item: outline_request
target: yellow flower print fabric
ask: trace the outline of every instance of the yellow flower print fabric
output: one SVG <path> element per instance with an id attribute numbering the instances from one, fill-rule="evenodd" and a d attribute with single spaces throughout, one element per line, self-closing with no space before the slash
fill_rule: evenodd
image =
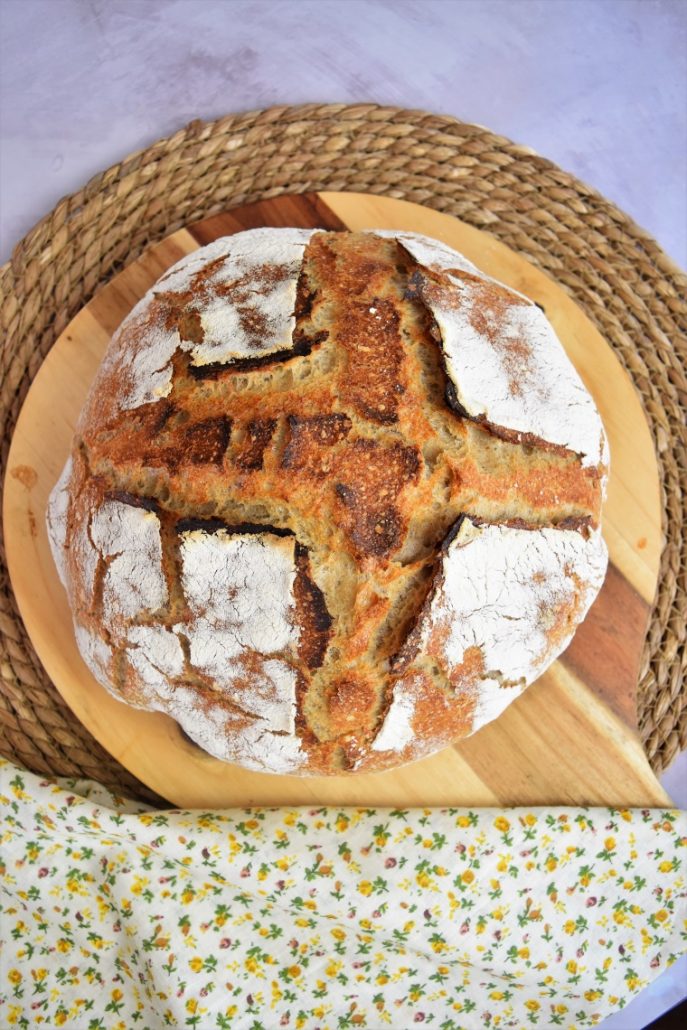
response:
<path id="1" fill-rule="evenodd" d="M 156 811 L 115 797 L 93 783 L 44 781 L 3 761 L 0 767 L 0 804 L 3 816 L 0 885 L 2 941 L 0 1026 L 101 1030 L 174 1027 L 318 1030 L 428 1026 L 439 1029 L 588 1027 L 621 1006 L 687 948 L 687 814 L 678 811 L 590 809 L 262 809 L 209 812 Z"/>

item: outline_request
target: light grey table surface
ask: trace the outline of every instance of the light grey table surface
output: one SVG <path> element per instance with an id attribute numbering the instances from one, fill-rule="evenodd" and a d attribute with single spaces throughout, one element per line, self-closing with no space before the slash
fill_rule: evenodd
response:
<path id="1" fill-rule="evenodd" d="M 192 120 L 284 103 L 372 101 L 445 113 L 478 123 L 533 148 L 601 191 L 643 226 L 682 267 L 687 266 L 687 6 L 684 0 L 179 0 L 0 0 L 0 263 L 9 257 L 13 246 L 62 196 L 80 188 L 93 174 Z M 683 958 L 628 1006 L 602 1023 L 604 1030 L 639 1030 L 687 994 L 687 958 Z M 662 779 L 674 802 L 687 809 L 687 755 L 683 754 Z"/>

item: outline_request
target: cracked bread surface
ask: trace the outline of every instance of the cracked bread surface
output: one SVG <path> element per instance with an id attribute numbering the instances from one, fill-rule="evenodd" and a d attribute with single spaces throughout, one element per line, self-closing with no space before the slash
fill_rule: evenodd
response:
<path id="1" fill-rule="evenodd" d="M 212 755 L 259 771 L 310 774 L 382 770 L 427 755 L 494 719 L 566 646 L 602 584 L 607 559 L 599 522 L 608 461 L 604 430 L 594 405 L 542 312 L 531 301 L 489 278 L 444 244 L 411 233 L 260 229 L 222 238 L 184 258 L 145 295 L 114 335 L 80 417 L 69 461 L 51 496 L 47 524 L 58 570 L 69 594 L 80 652 L 97 680 L 126 703 L 171 714 L 189 737 Z"/>

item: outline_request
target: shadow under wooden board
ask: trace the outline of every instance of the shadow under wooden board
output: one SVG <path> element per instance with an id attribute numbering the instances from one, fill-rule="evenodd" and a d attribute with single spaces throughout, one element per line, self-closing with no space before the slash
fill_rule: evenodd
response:
<path id="1" fill-rule="evenodd" d="M 57 341 L 35 379 L 21 413 L 11 447 L 4 502 L 6 544 L 12 582 L 24 621 L 41 661 L 67 703 L 98 740 L 136 776 L 179 807 L 209 807 L 257 804 L 449 805 L 560 804 L 663 805 L 670 801 L 653 775 L 635 731 L 635 690 L 642 647 L 656 584 L 662 540 L 658 473 L 649 431 L 635 389 L 609 346 L 560 286 L 490 236 L 445 215 L 400 200 L 350 193 L 324 193 L 282 197 L 237 209 L 178 231 L 127 267 L 80 312 Z M 114 699 L 93 679 L 76 650 L 68 605 L 49 551 L 44 519 L 47 499 L 68 454 L 74 424 L 111 333 L 150 286 L 180 257 L 220 236 L 263 225 L 361 229 L 386 228 L 418 231 L 442 240 L 466 254 L 477 266 L 541 303 L 599 407 L 611 442 L 611 473 L 603 527 L 611 558 L 606 584 L 570 647 L 553 666 L 494 722 L 437 755 L 397 770 L 373 775 L 304 778 L 258 774 L 215 760 L 187 740 L 171 717 L 132 709 Z"/>

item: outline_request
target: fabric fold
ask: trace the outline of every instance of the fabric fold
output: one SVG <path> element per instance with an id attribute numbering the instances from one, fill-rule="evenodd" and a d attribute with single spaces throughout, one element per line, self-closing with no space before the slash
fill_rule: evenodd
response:
<path id="1" fill-rule="evenodd" d="M 3 1026 L 64 1026 L 78 1030 L 170 1026 L 260 1028 L 406 1027 L 424 1022 L 448 1030 L 490 1027 L 589 1027 L 623 1005 L 687 949 L 687 812 L 590 808 L 437 809 L 265 808 L 217 812 L 157 810 L 121 800 L 92 782 L 44 780 L 0 759 L 0 801 L 3 811 L 2 854 Z"/>

